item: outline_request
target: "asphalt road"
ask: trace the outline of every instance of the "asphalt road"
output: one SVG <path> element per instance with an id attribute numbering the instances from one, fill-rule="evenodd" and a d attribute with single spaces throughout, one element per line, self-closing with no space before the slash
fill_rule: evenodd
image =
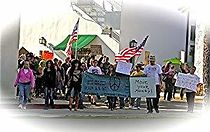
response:
<path id="1" fill-rule="evenodd" d="M 80 131 L 84 132 L 92 131 L 90 132 L 97 131 L 103 132 L 112 131 L 116 132 L 133 131 L 139 131 L 143 132 L 160 131 L 162 132 L 167 131 L 173 132 L 182 131 L 187 131 L 184 129 L 194 128 L 190 131 L 195 131 L 203 130 L 209 125 L 203 126 L 203 119 L 206 117 L 210 117 L 205 115 L 206 111 L 202 110 L 202 100 L 196 99 L 195 109 L 194 113 L 187 113 L 186 110 L 187 107 L 186 100 L 182 101 L 178 99 L 170 102 L 166 102 L 161 99 L 159 104 L 160 108 L 160 113 L 146 114 L 146 104 L 144 100 L 141 101 L 141 110 L 132 110 L 127 107 L 124 109 L 119 109 L 112 111 L 108 109 L 106 105 L 104 105 L 103 100 L 99 101 L 97 106 L 92 105 L 91 106 L 89 102 L 85 102 L 86 109 L 82 109 L 77 111 L 69 111 L 67 108 L 68 101 L 60 100 L 55 100 L 55 109 L 43 110 L 44 105 L 43 99 L 35 99 L 28 105 L 27 110 L 22 110 L 17 108 L 17 100 L 9 100 L 8 102 L 4 102 L 0 104 L 1 108 L 0 111 L 1 115 L 1 120 L 4 119 L 1 124 L 1 128 L 5 128 L 9 131 L 15 128 L 15 131 L 19 131 L 20 124 L 25 129 L 36 132 L 47 131 L 53 132 L 68 131 Z M 13 124 L 12 127 L 6 127 L 7 124 Z M 10 118 L 10 120 L 6 120 L 2 117 Z"/>

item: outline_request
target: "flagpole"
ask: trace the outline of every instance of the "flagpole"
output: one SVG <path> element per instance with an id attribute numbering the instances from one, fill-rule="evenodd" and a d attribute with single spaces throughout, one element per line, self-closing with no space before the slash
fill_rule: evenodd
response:
<path id="1" fill-rule="evenodd" d="M 77 37 L 75 50 L 75 59 L 77 59 L 77 51 L 78 43 L 78 39 L 79 27 L 79 23 L 78 23 L 77 32 Z M 80 18 L 78 18 L 78 21 L 79 21 Z"/>
<path id="2" fill-rule="evenodd" d="M 136 65 L 140 56 L 140 54 L 135 61 L 135 58 L 134 59 L 134 65 Z M 148 34 L 145 39 L 144 39 L 142 43 L 144 43 L 144 40 L 146 44 L 146 39 L 147 40 L 149 36 Z M 135 55 L 133 56 L 135 57 Z M 145 44 L 144 44 L 144 45 L 145 45 Z"/>
<path id="3" fill-rule="evenodd" d="M 75 59 L 77 59 L 77 47 L 78 43 L 77 45 L 78 41 L 78 34 L 77 36 L 76 44 L 75 51 Z"/>

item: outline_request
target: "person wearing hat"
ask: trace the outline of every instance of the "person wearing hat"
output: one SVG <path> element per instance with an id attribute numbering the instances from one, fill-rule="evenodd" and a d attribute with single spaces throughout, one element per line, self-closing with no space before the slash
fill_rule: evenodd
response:
<path id="1" fill-rule="evenodd" d="M 131 73 L 131 76 L 139 77 L 144 76 L 144 72 L 142 71 L 143 69 L 143 65 L 145 64 L 141 63 L 138 63 L 136 66 L 136 70 Z M 130 108 L 135 109 L 140 109 L 140 104 L 141 98 L 131 98 L 130 103 Z M 135 103 L 135 99 L 136 101 L 136 106 Z"/>
<path id="2" fill-rule="evenodd" d="M 147 76 L 148 77 L 153 77 L 155 78 L 156 88 L 156 97 L 154 98 L 147 98 L 146 100 L 147 104 L 147 108 L 148 112 L 146 113 L 151 113 L 153 112 L 153 108 L 155 109 L 156 113 L 159 113 L 158 105 L 160 96 L 160 87 L 162 84 L 161 74 L 162 74 L 161 66 L 160 65 L 155 63 L 156 59 L 155 61 L 155 56 L 153 55 L 151 55 L 149 59 L 150 63 L 151 64 L 149 64 L 145 67 L 144 72 Z"/>

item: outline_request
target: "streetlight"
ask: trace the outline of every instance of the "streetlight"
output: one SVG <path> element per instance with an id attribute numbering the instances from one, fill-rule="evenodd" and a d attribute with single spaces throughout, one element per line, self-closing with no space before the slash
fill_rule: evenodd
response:
<path id="1" fill-rule="evenodd" d="M 43 44 L 45 47 L 47 44 L 47 40 L 43 37 L 42 36 L 39 40 L 39 44 Z"/>
<path id="2" fill-rule="evenodd" d="M 186 41 L 185 54 L 185 62 L 187 62 L 188 57 L 188 53 L 189 39 L 189 9 L 187 12 L 187 23 L 186 36 Z"/>
<path id="3" fill-rule="evenodd" d="M 49 49 L 54 53 L 60 58 L 63 60 L 67 57 L 64 53 L 63 55 L 63 52 L 56 52 L 55 53 L 53 44 L 49 43 L 47 43 L 47 41 L 44 37 L 40 37 L 42 38 L 39 38 L 39 44 L 41 44 L 48 48 Z"/>
<path id="4" fill-rule="evenodd" d="M 134 39 L 129 42 L 129 47 L 132 48 L 137 46 L 137 41 Z M 130 61 L 134 66 L 135 59 L 135 56 L 131 58 Z"/>
<path id="5" fill-rule="evenodd" d="M 187 20 L 186 25 L 186 37 L 185 50 L 185 54 L 184 61 L 187 62 L 188 57 L 188 53 L 189 39 L 189 26 L 190 12 L 190 7 L 182 7 L 177 10 L 181 11 L 182 13 L 186 12 L 187 14 L 187 18 L 186 22 Z"/>
<path id="6" fill-rule="evenodd" d="M 129 42 L 129 47 L 132 48 L 137 46 L 137 41 L 134 39 Z"/>

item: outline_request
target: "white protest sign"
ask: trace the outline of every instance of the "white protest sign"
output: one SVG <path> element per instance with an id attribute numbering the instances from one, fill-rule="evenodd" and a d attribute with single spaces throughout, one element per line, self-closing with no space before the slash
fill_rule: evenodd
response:
<path id="1" fill-rule="evenodd" d="M 122 62 L 120 61 L 117 63 L 116 72 L 128 75 L 130 75 L 130 72 L 132 67 L 132 63 Z"/>
<path id="2" fill-rule="evenodd" d="M 194 75 L 187 74 L 181 73 L 179 73 L 177 77 L 177 79 L 175 85 L 175 86 L 188 89 L 196 92 L 197 85 L 199 82 L 199 77 Z"/>
<path id="3" fill-rule="evenodd" d="M 155 98 L 156 96 L 156 87 L 155 78 L 147 77 L 130 77 L 130 89 L 131 97 L 135 97 L 133 98 L 140 97 L 146 97 Z"/>

